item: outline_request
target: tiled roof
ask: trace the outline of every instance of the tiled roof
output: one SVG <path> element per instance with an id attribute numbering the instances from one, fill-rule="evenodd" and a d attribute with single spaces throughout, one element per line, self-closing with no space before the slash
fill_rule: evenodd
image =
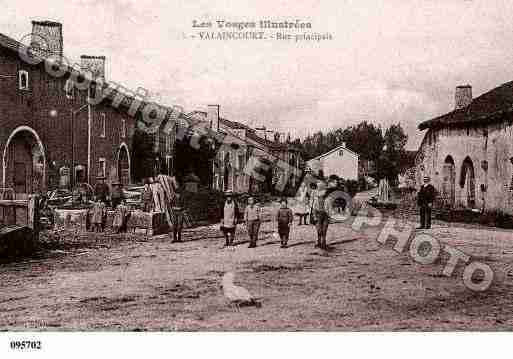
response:
<path id="1" fill-rule="evenodd" d="M 19 48 L 22 44 L 15 40 L 5 35 L 0 33 L 0 44 L 1 46 L 11 50 L 14 51 L 18 51 Z"/>
<path id="2" fill-rule="evenodd" d="M 513 112 L 513 82 L 508 82 L 472 100 L 471 104 L 464 108 L 455 110 L 443 115 L 421 123 L 418 127 L 421 130 L 433 127 L 439 127 L 461 125 L 479 122 L 484 123 L 500 121 L 504 120 L 504 115 Z"/>
<path id="3" fill-rule="evenodd" d="M 219 119 L 222 124 L 233 129 L 243 129 L 247 130 L 246 137 L 272 150 L 284 150 L 299 151 L 299 149 L 294 146 L 290 144 L 280 143 L 268 140 L 257 135 L 256 130 L 246 125 L 239 122 L 229 120 L 220 117 Z M 207 117 L 207 113 L 203 111 L 193 111 L 187 115 L 193 117 L 199 115 L 203 117 Z"/>
<path id="4" fill-rule="evenodd" d="M 309 160 L 307 162 L 319 159 L 328 155 L 332 153 L 341 149 L 343 149 L 351 153 L 357 157 L 359 157 L 359 154 L 349 149 L 343 145 L 340 145 L 328 151 Z"/>

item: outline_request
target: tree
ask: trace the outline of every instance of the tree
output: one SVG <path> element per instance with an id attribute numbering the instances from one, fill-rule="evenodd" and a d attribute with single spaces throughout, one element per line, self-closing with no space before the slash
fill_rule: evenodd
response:
<path id="1" fill-rule="evenodd" d="M 364 121 L 355 126 L 352 126 L 342 131 L 341 136 L 342 141 L 346 143 L 347 147 L 359 154 L 362 159 L 376 161 L 379 157 L 383 148 L 384 140 L 381 127 L 378 127 L 366 121 Z"/>
<path id="2" fill-rule="evenodd" d="M 384 147 L 377 163 L 378 179 L 386 178 L 392 186 L 398 184 L 398 175 L 401 173 L 404 161 L 406 157 L 406 152 L 404 148 L 407 143 L 408 137 L 399 123 L 391 125 L 386 131 L 384 138 Z"/>

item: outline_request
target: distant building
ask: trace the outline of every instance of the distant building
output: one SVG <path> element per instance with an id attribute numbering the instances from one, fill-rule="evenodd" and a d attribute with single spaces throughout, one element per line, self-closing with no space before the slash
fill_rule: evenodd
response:
<path id="1" fill-rule="evenodd" d="M 439 199 L 445 206 L 453 208 L 465 208 L 481 210 L 497 210 L 513 214 L 513 81 L 502 85 L 474 99 L 472 97 L 472 88 L 468 85 L 457 87 L 455 95 L 456 105 L 453 111 L 420 124 L 418 129 L 427 131 L 421 144 L 415 160 L 417 183 L 418 187 L 422 182 L 422 178 L 426 175 L 430 176 L 439 194 Z"/>
<path id="2" fill-rule="evenodd" d="M 307 167 L 317 174 L 321 170 L 325 177 L 329 177 L 331 175 L 336 175 L 341 178 L 348 180 L 358 180 L 359 174 L 359 155 L 346 147 L 345 143 L 341 143 L 343 144 L 327 152 L 307 161 Z"/>
<path id="3" fill-rule="evenodd" d="M 284 176 L 289 178 L 288 185 L 294 187 L 299 184 L 302 162 L 299 149 L 287 142 L 278 140 L 272 141 L 260 136 L 256 130 L 244 124 L 226 119 L 219 116 L 219 105 L 208 105 L 208 112 L 195 111 L 187 115 L 193 123 L 203 122 L 207 126 L 224 138 L 222 146 L 218 150 L 211 164 L 212 182 L 211 187 L 216 190 L 225 191 L 230 190 L 236 193 L 254 193 L 271 191 L 272 183 L 272 177 L 267 181 L 260 180 L 245 171 L 246 165 L 254 159 L 266 159 L 271 163 L 279 160 L 289 165 L 281 167 L 287 167 L 290 173 L 286 173 L 278 166 L 274 166 L 274 172 L 272 176 L 275 180 Z"/>

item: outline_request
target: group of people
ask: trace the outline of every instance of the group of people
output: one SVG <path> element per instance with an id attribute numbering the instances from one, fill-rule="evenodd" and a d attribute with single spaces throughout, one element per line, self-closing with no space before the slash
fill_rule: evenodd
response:
<path id="1" fill-rule="evenodd" d="M 125 202 L 125 198 L 123 190 L 122 183 L 116 181 L 111 184 L 113 190 L 110 190 L 108 185 L 105 182 L 105 177 L 99 175 L 94 190 L 93 205 L 91 209 L 91 221 L 92 231 L 97 232 L 103 232 L 105 228 L 107 213 L 107 207 L 111 207 L 115 209 L 112 227 L 115 232 L 118 233 L 123 230 L 126 226 L 127 219 L 129 214 L 129 209 Z"/>
<path id="2" fill-rule="evenodd" d="M 317 239 L 316 247 L 326 250 L 328 249 L 326 238 L 329 224 L 329 205 L 326 200 L 328 192 L 321 182 L 319 185 L 312 183 L 309 198 L 309 214 L 301 213 L 299 225 L 303 223 L 306 225 L 306 215 L 311 214 L 310 218 L 311 224 L 316 225 Z M 240 212 L 239 208 L 231 191 L 226 192 L 226 199 L 220 215 L 220 227 L 225 239 L 225 246 L 231 246 L 234 244 L 237 222 Z M 246 226 L 249 239 L 249 248 L 256 248 L 260 225 L 262 221 L 262 210 L 260 205 L 256 202 L 254 197 L 249 197 L 247 201 L 247 205 L 244 211 L 243 221 Z M 280 199 L 280 205 L 274 216 L 274 221 L 276 225 L 276 231 L 280 238 L 281 248 L 287 248 L 292 224 L 294 217 L 294 212 L 288 206 L 288 202 L 286 198 Z"/>

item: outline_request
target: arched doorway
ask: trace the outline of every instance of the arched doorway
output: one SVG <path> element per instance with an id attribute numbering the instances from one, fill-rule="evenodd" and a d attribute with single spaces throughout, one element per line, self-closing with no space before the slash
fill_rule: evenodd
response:
<path id="1" fill-rule="evenodd" d="M 472 160 L 468 157 L 466 157 L 462 164 L 460 180 L 460 186 L 462 189 L 462 191 L 464 198 L 462 199 L 466 200 L 466 206 L 470 208 L 474 208 L 476 203 L 475 202 L 475 173 L 473 164 Z"/>
<path id="2" fill-rule="evenodd" d="M 127 145 L 123 143 L 118 150 L 117 169 L 118 176 L 118 180 L 125 186 L 130 183 L 130 158 Z"/>
<path id="3" fill-rule="evenodd" d="M 456 181 L 455 164 L 453 159 L 449 154 L 444 161 L 442 175 L 443 173 L 442 194 L 445 205 L 452 208 L 455 203 L 455 179 Z"/>
<path id="4" fill-rule="evenodd" d="M 45 184 L 46 158 L 43 145 L 37 133 L 31 128 L 27 126 L 20 126 L 12 132 L 7 140 L 4 148 L 2 160 L 3 172 L 3 187 L 9 187 L 14 189 L 17 199 L 22 199 L 27 198 L 29 194 L 41 192 L 45 190 Z"/>

